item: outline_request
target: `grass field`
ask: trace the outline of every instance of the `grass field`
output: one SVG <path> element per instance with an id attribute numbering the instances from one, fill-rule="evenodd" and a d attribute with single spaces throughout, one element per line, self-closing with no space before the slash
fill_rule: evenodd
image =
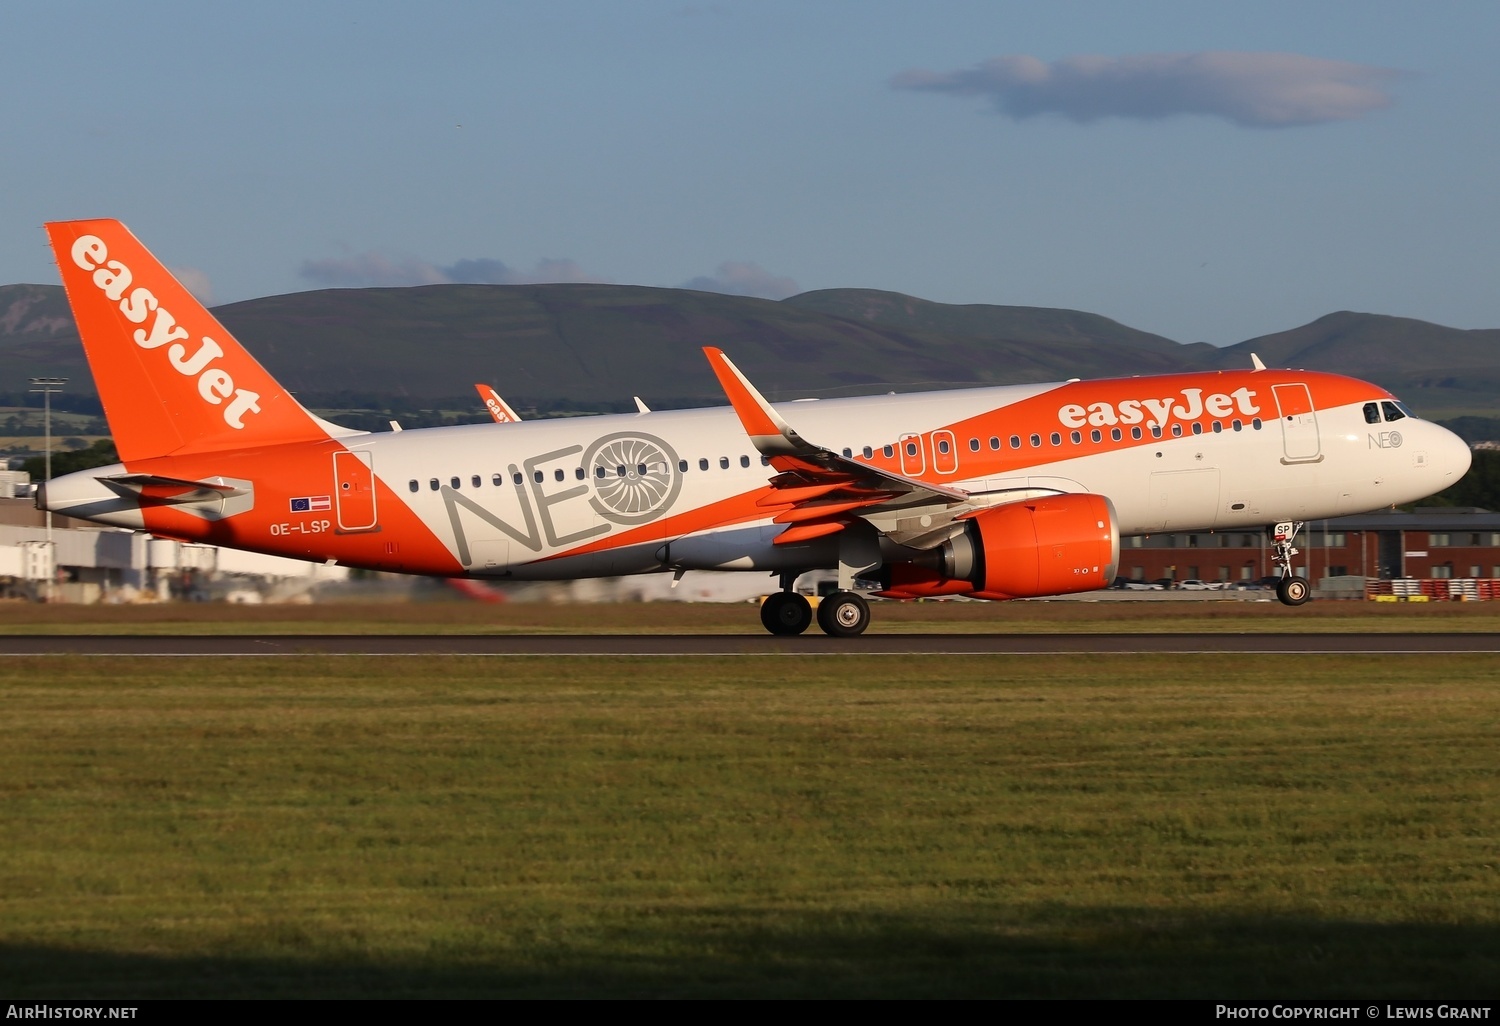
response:
<path id="1" fill-rule="evenodd" d="M 1500 661 L 1492 657 L 1239 657 L 1190 663 L 1160 656 L 896 659 L 749 657 L 655 659 L 12 659 L 0 671 L 6 742 L 0 749 L 0 991 L 12 998 L 112 996 L 588 996 L 1493 997 L 1500 974 L 1500 776 L 1495 773 Z"/>

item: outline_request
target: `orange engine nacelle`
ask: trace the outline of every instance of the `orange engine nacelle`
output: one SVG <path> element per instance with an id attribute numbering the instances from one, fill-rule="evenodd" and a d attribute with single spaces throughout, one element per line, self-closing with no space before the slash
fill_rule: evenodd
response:
<path id="1" fill-rule="evenodd" d="M 1115 576 L 1119 555 L 1119 533 L 1114 509 L 1108 498 L 1094 494 L 1061 494 L 1020 501 L 983 510 L 969 517 L 964 531 L 920 561 L 886 567 L 887 589 L 878 594 L 895 599 L 965 594 L 995 600 L 1063 594 L 1093 590 L 1107 586 Z"/>

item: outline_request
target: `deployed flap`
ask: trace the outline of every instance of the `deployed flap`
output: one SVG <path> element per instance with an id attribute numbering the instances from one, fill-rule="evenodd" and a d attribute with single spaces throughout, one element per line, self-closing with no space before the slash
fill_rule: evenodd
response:
<path id="1" fill-rule="evenodd" d="M 179 453 L 232 449 L 329 438 L 329 432 L 274 379 L 120 222 L 103 219 L 47 224 L 47 229 L 72 311 L 120 457 L 124 462 Z"/>
<path id="2" fill-rule="evenodd" d="M 803 439 L 720 350 L 707 346 L 704 351 L 731 404 L 754 445 L 779 472 L 771 481 L 774 492 L 758 501 L 758 505 L 787 507 L 773 517 L 774 522 L 788 525 L 774 541 L 779 545 L 799 544 L 841 531 L 860 517 L 925 504 L 949 507 L 968 503 L 969 495 L 962 490 L 899 476 L 843 456 Z"/>

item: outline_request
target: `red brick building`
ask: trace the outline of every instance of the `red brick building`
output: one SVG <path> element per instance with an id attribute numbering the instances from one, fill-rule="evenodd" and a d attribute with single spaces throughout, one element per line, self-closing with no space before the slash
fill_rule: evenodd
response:
<path id="1" fill-rule="evenodd" d="M 1500 578 L 1500 513 L 1453 508 L 1420 508 L 1414 512 L 1388 511 L 1310 522 L 1297 537 L 1296 545 L 1301 551 L 1294 562 L 1298 574 L 1312 580 L 1351 575 L 1377 579 L 1412 578 Z M 1123 539 L 1118 574 L 1126 578 L 1223 581 L 1252 580 L 1276 573 L 1265 532 L 1232 531 L 1128 537 Z"/>

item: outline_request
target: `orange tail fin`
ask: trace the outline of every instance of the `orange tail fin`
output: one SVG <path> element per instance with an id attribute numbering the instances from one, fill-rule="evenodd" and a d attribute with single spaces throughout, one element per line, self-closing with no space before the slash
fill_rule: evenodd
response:
<path id="1" fill-rule="evenodd" d="M 322 423 L 302 407 L 217 321 L 123 225 L 113 219 L 50 223 L 47 230 L 104 410 L 122 460 L 325 439 L 330 435 Z"/>
<path id="2" fill-rule="evenodd" d="M 492 386 L 477 382 L 474 386 L 495 422 L 500 423 L 518 423 L 521 419 L 509 405 L 505 403 Z"/>

